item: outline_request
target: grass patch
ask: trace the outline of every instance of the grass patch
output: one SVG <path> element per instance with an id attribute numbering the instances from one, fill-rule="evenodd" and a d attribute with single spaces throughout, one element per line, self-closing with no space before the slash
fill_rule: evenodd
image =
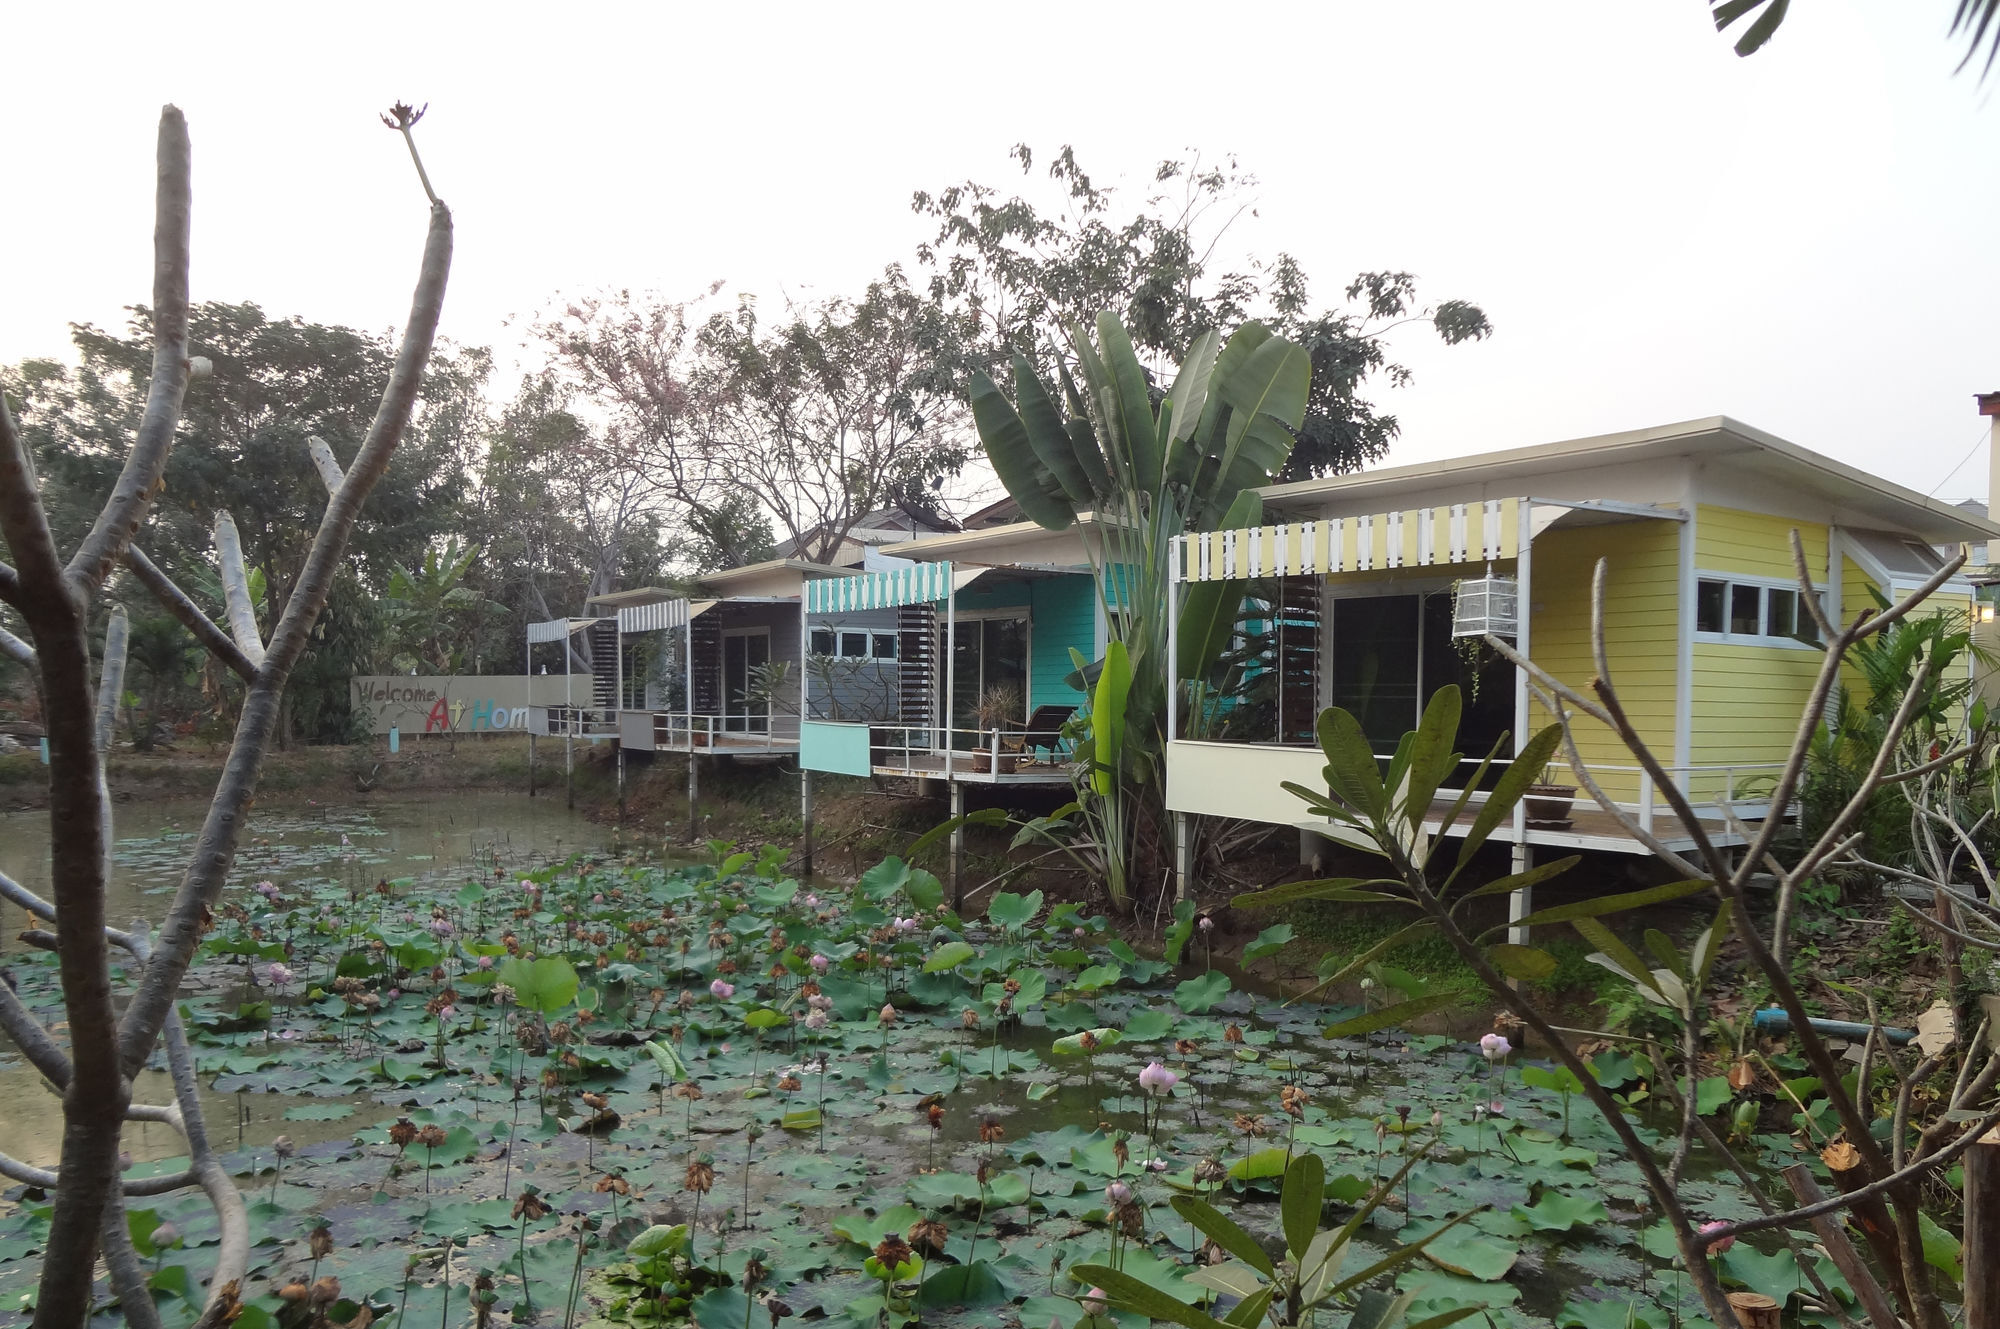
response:
<path id="1" fill-rule="evenodd" d="M 1338 966 L 1357 958 L 1413 921 L 1410 911 L 1310 900 L 1299 905 L 1292 919 L 1298 939 L 1320 948 L 1328 964 Z M 1483 985 L 1445 940 L 1433 933 L 1412 939 L 1381 957 L 1382 964 L 1407 972 L 1431 992 L 1483 992 Z M 1588 948 L 1572 938 L 1537 938 L 1536 945 L 1556 958 L 1556 968 L 1547 978 L 1528 985 L 1537 990 L 1551 992 L 1594 990 L 1605 971 L 1587 961 Z"/>

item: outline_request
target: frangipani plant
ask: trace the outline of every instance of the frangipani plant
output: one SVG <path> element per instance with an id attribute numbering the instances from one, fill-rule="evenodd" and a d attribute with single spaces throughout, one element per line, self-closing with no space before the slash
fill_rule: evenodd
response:
<path id="1" fill-rule="evenodd" d="M 1429 1148 L 1412 1151 L 1396 1175 L 1377 1187 L 1344 1223 L 1332 1229 L 1320 1226 L 1326 1195 L 1326 1169 L 1317 1154 L 1293 1157 L 1283 1176 L 1279 1214 L 1285 1246 L 1283 1258 L 1274 1261 L 1254 1236 L 1204 1199 L 1190 1195 L 1175 1196 L 1171 1206 L 1225 1256 L 1219 1263 L 1199 1266 L 1187 1281 L 1240 1300 L 1220 1319 L 1118 1268 L 1090 1263 L 1070 1269 L 1070 1277 L 1105 1294 L 1110 1307 L 1197 1329 L 1243 1329 L 1258 1325 L 1344 1324 L 1350 1329 L 1399 1329 L 1415 1293 L 1390 1294 L 1367 1286 L 1420 1255 L 1425 1247 L 1477 1211 L 1466 1212 L 1354 1273 L 1342 1275 L 1352 1240 Z M 1439 1329 L 1480 1312 L 1480 1307 L 1466 1306 L 1429 1317 L 1406 1329 Z"/>

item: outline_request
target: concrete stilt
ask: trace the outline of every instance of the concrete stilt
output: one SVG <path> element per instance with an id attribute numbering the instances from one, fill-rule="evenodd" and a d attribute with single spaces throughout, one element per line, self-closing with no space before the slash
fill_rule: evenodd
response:
<path id="1" fill-rule="evenodd" d="M 1175 877 L 1177 902 L 1193 899 L 1192 826 L 1186 813 L 1175 812 L 1173 816 Z"/>
<path id="2" fill-rule="evenodd" d="M 799 773 L 800 785 L 802 829 L 801 843 L 802 875 L 809 878 L 814 872 L 814 818 L 811 770 L 802 768 Z"/>
<path id="3" fill-rule="evenodd" d="M 690 844 L 698 843 L 701 837 L 699 806 L 698 758 L 691 751 L 688 756 L 687 781 L 688 823 L 688 832 L 687 839 Z"/>
<path id="4" fill-rule="evenodd" d="M 1532 886 L 1510 892 L 1508 897 L 1509 923 L 1508 941 L 1516 945 L 1528 945 L 1529 929 L 1516 925 L 1532 911 Z M 1512 850 L 1512 873 L 1520 874 L 1533 868 L 1533 848 L 1525 844 L 1517 843 Z"/>
<path id="5" fill-rule="evenodd" d="M 617 746 L 615 756 L 618 822 L 621 827 L 625 819 L 626 801 L 626 756 L 622 741 Z"/>
<path id="6" fill-rule="evenodd" d="M 961 820 L 952 830 L 950 838 L 950 884 L 954 911 L 963 911 L 963 897 L 964 828 Z M 964 817 L 964 784 L 952 780 L 949 784 L 950 798 L 950 815 L 955 821 Z"/>

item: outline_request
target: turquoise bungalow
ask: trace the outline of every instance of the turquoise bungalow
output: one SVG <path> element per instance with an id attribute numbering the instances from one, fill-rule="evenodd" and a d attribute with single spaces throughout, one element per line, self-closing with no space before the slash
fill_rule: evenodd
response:
<path id="1" fill-rule="evenodd" d="M 894 613 L 899 642 L 894 703 L 871 715 L 840 715 L 812 690 L 825 679 L 807 676 L 801 708 L 800 759 L 803 770 L 944 780 L 952 783 L 1061 785 L 1069 782 L 1068 747 L 1059 730 L 1086 698 L 1071 681 L 1076 671 L 1072 650 L 1092 660 L 1101 655 L 1106 634 L 1094 579 L 1077 536 L 1019 524 L 919 540 L 898 547 L 895 557 L 872 556 L 860 575 L 810 582 L 802 598 L 803 630 L 809 639 L 835 640 L 849 619 Z"/>

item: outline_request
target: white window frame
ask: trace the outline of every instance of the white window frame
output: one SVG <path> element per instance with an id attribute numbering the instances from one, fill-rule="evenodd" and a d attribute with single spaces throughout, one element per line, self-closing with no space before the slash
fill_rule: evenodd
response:
<path id="1" fill-rule="evenodd" d="M 838 628 L 836 632 L 836 655 L 842 659 L 855 659 L 866 660 L 871 658 L 872 634 L 866 629 Z M 850 652 L 851 639 L 858 639 L 858 649 Z"/>
<path id="2" fill-rule="evenodd" d="M 1798 591 L 1797 579 L 1757 576 L 1710 569 L 1696 569 L 1694 586 L 1695 598 L 1685 609 L 1695 623 L 1694 642 L 1819 652 L 1820 646 L 1790 637 L 1768 635 L 1761 630 L 1769 615 L 1769 591 L 1774 590 Z M 1759 591 L 1758 619 L 1761 629 L 1756 633 L 1737 633 L 1728 630 L 1734 587 L 1756 587 Z M 1700 629 L 1698 616 L 1702 583 L 1717 582 L 1724 584 L 1724 629 L 1718 632 Z M 1828 587 L 1816 582 L 1813 588 L 1824 613 Z M 1798 609 L 1804 616 L 1800 625 L 1811 624 L 1810 610 L 1801 604 Z"/>

